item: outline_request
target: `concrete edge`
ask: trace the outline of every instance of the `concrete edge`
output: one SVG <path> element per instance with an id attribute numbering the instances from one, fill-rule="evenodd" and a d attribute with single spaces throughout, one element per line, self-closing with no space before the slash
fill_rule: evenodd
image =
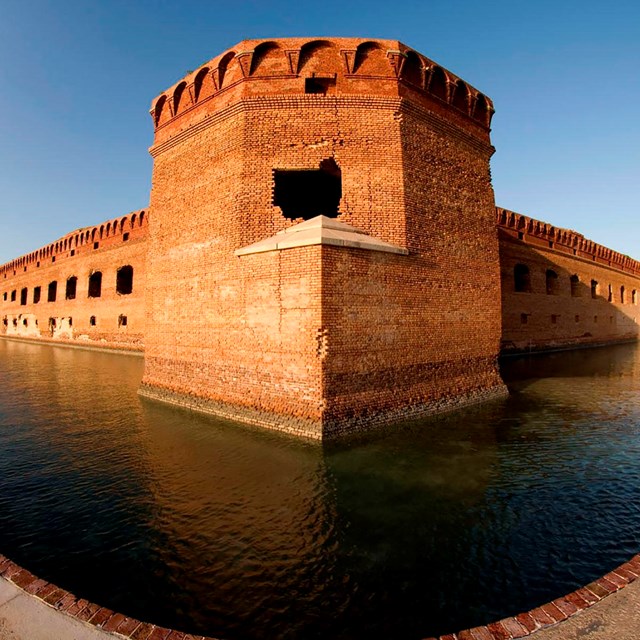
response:
<path id="1" fill-rule="evenodd" d="M 107 353 L 112 353 L 144 357 L 144 347 L 136 348 L 129 345 L 125 345 L 94 343 L 89 342 L 85 343 L 74 340 L 70 340 L 52 339 L 32 337 L 25 337 L 2 334 L 0 339 L 9 341 L 50 346 L 92 351 Z"/>
<path id="2" fill-rule="evenodd" d="M 42 602 L 65 615 L 69 616 L 103 631 L 106 637 L 126 638 L 132 640 L 217 640 L 206 636 L 188 634 L 137 620 L 90 602 L 35 576 L 25 569 L 14 563 L 4 556 L 0 555 L 0 577 L 17 587 L 29 596 Z"/>
<path id="3" fill-rule="evenodd" d="M 627 562 L 585 586 L 531 610 L 484 625 L 437 637 L 431 637 L 424 640 L 509 640 L 527 637 L 542 629 L 555 626 L 589 608 L 637 579 L 640 575 L 640 553 Z M 27 594 L 66 615 L 102 630 L 106 636 L 125 638 L 132 640 L 220 640 L 211 637 L 188 634 L 137 620 L 90 602 L 39 578 L 0 554 L 0 576 Z"/>
<path id="4" fill-rule="evenodd" d="M 426 638 L 425 640 L 509 640 L 527 637 L 542 629 L 555 626 L 589 608 L 637 579 L 640 575 L 640 554 L 636 554 L 632 559 L 583 587 L 531 610 L 484 625 L 437 637 Z"/>

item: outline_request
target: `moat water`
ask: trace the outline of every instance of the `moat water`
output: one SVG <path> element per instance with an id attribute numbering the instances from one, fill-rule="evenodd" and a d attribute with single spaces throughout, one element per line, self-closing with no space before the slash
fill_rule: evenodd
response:
<path id="1" fill-rule="evenodd" d="M 0 551 L 36 574 L 81 596 L 143 620 L 226 639 L 421 638 L 480 624 L 539 605 L 598 577 L 640 551 L 640 349 L 634 344 L 506 361 L 502 371 L 513 392 L 508 398 L 445 416 L 408 424 L 349 443 L 321 446 L 152 403 L 136 395 L 143 368 L 142 358 L 0 340 Z"/>

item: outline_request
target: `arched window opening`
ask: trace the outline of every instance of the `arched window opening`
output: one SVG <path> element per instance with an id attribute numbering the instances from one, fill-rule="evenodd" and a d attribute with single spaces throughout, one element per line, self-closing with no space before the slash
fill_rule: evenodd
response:
<path id="1" fill-rule="evenodd" d="M 48 290 L 47 301 L 50 302 L 54 302 L 56 301 L 57 293 L 57 281 L 52 281 L 48 286 Z"/>
<path id="2" fill-rule="evenodd" d="M 609 284 L 608 287 L 608 302 L 613 302 L 613 289 L 611 284 Z"/>
<path id="3" fill-rule="evenodd" d="M 468 114 L 469 110 L 469 93 L 467 85 L 460 79 L 456 84 L 454 91 L 453 100 L 452 102 L 455 107 L 463 111 Z"/>
<path id="4" fill-rule="evenodd" d="M 486 99 L 484 95 L 479 94 L 476 101 L 474 113 L 474 118 L 480 122 L 484 125 L 488 125 L 488 121 L 489 107 Z"/>
<path id="5" fill-rule="evenodd" d="M 161 118 L 163 109 L 165 105 L 167 99 L 165 95 L 162 95 L 158 100 L 155 105 L 154 110 L 154 123 L 157 127 Z"/>
<path id="6" fill-rule="evenodd" d="M 120 314 L 118 318 L 118 326 L 119 328 L 124 327 L 126 327 L 128 322 L 127 316 Z"/>
<path id="7" fill-rule="evenodd" d="M 36 304 L 40 302 L 41 296 L 41 287 L 39 286 L 35 286 L 33 292 L 33 303 Z"/>
<path id="8" fill-rule="evenodd" d="M 15 302 L 17 298 L 17 290 L 12 290 L 11 295 L 11 302 Z"/>
<path id="9" fill-rule="evenodd" d="M 591 283 L 591 288 L 590 286 L 591 292 L 591 297 L 592 299 L 596 299 L 598 295 L 598 282 L 592 278 Z"/>
<path id="10" fill-rule="evenodd" d="M 516 292 L 531 292 L 531 288 L 530 273 L 528 266 L 521 264 L 516 264 L 514 268 L 514 288 Z"/>
<path id="11" fill-rule="evenodd" d="M 90 274 L 89 278 L 88 287 L 88 298 L 94 298 L 101 297 L 102 274 L 99 270 Z"/>
<path id="12" fill-rule="evenodd" d="M 637 292 L 634 288 L 634 290 L 632 290 L 631 299 L 632 304 L 635 305 L 637 304 Z"/>
<path id="13" fill-rule="evenodd" d="M 290 73 L 287 62 L 287 58 L 275 42 L 264 42 L 255 47 L 251 62 L 250 71 L 250 75 L 265 76 L 282 75 Z"/>
<path id="14" fill-rule="evenodd" d="M 429 86 L 429 91 L 442 100 L 447 101 L 448 97 L 447 79 L 444 70 L 440 67 L 434 67 L 432 71 Z"/>
<path id="15" fill-rule="evenodd" d="M 66 282 L 66 286 L 65 299 L 72 300 L 76 298 L 77 281 L 77 277 L 71 275 Z"/>
<path id="16" fill-rule="evenodd" d="M 241 79 L 242 73 L 239 64 L 235 58 L 237 54 L 233 51 L 228 51 L 221 59 L 218 65 L 218 79 L 220 87 L 227 87 Z"/>
<path id="17" fill-rule="evenodd" d="M 622 286 L 620 288 L 620 303 L 623 304 L 625 303 L 625 288 L 626 287 Z"/>
<path id="18" fill-rule="evenodd" d="M 298 73 L 302 73 L 307 77 L 316 74 L 336 73 L 344 67 L 337 48 L 331 42 L 323 40 L 317 40 L 305 43 L 301 48 L 299 56 Z"/>
<path id="19" fill-rule="evenodd" d="M 22 288 L 21 290 L 20 301 L 20 305 L 25 306 L 27 303 L 28 293 L 28 289 L 26 288 Z"/>
<path id="20" fill-rule="evenodd" d="M 89 320 L 90 327 L 91 326 L 96 326 L 97 320 L 96 321 L 96 316 L 91 316 Z"/>
<path id="21" fill-rule="evenodd" d="M 204 67 L 197 73 L 194 82 L 194 94 L 196 102 L 200 99 L 202 92 L 203 85 L 209 73 L 209 67 Z"/>
<path id="22" fill-rule="evenodd" d="M 186 82 L 181 82 L 176 88 L 173 95 L 173 111 L 174 115 L 178 113 L 183 94 L 186 88 Z"/>
<path id="23" fill-rule="evenodd" d="M 385 52 L 378 43 L 372 42 L 366 42 L 358 45 L 355 57 L 355 68 L 353 72 L 364 75 L 390 76 L 392 72 L 391 66 Z"/>
<path id="24" fill-rule="evenodd" d="M 408 51 L 402 68 L 401 79 L 408 83 L 421 88 L 424 86 L 423 73 L 423 65 L 419 56 L 413 51 Z"/>
<path id="25" fill-rule="evenodd" d="M 559 292 L 559 281 L 558 274 L 554 270 L 548 269 L 546 272 L 546 293 L 549 295 L 557 295 Z"/>
<path id="26" fill-rule="evenodd" d="M 579 282 L 579 277 L 575 274 L 570 277 L 571 295 L 573 297 L 579 297 L 580 295 L 579 286 L 580 280 Z"/>
<path id="27" fill-rule="evenodd" d="M 133 285 L 133 266 L 127 265 L 117 269 L 116 280 L 116 292 L 120 295 L 127 295 L 132 293 Z"/>
<path id="28" fill-rule="evenodd" d="M 321 161 L 319 169 L 309 169 L 289 170 L 277 169 L 273 170 L 274 181 L 273 198 L 273 204 L 281 208 L 284 216 L 290 220 L 301 218 L 308 220 L 319 215 L 323 215 L 336 218 L 342 193 L 341 170 L 332 157 Z"/>

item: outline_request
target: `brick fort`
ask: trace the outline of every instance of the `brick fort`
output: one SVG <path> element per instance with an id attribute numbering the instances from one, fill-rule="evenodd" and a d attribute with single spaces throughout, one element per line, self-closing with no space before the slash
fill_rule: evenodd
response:
<path id="1" fill-rule="evenodd" d="M 495 206 L 490 174 L 492 102 L 488 97 L 436 63 L 398 41 L 350 38 L 245 40 L 188 75 L 153 101 L 153 173 L 149 207 L 95 226 L 82 228 L 0 267 L 0 334 L 7 338 L 144 351 L 145 369 L 140 391 L 143 396 L 310 438 L 322 439 L 506 394 L 497 364 L 499 354 L 637 340 L 640 263 L 567 230 Z"/>

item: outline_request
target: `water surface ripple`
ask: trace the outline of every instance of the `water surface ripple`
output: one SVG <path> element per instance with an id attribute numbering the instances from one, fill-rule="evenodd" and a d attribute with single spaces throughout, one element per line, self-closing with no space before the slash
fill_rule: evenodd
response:
<path id="1" fill-rule="evenodd" d="M 441 417 L 418 421 L 345 443 L 321 446 L 156 404 L 136 395 L 143 364 L 141 358 L 0 340 L 0 552 L 42 577 L 88 599 L 143 620 L 226 639 L 421 638 L 479 624 L 537 606 L 598 577 L 640 551 L 640 350 L 635 344 L 507 361 L 502 369 L 512 391 L 509 398 Z"/>

